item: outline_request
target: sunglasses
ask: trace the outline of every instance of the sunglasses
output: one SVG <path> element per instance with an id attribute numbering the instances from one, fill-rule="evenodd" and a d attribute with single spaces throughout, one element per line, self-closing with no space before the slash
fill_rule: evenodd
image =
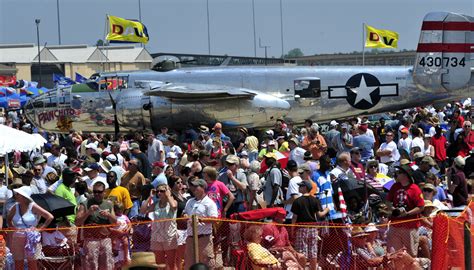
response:
<path id="1" fill-rule="evenodd" d="M 370 168 L 377 168 L 379 166 L 375 165 L 371 165 L 371 166 L 368 167 Z"/>
<path id="2" fill-rule="evenodd" d="M 101 194 L 105 191 L 103 190 L 93 190 L 93 193 L 96 194 Z"/>
<path id="3" fill-rule="evenodd" d="M 166 192 L 166 190 L 156 190 L 157 193 L 162 193 Z"/>
<path id="4" fill-rule="evenodd" d="M 429 189 L 423 189 L 423 192 L 433 192 L 433 190 Z"/>

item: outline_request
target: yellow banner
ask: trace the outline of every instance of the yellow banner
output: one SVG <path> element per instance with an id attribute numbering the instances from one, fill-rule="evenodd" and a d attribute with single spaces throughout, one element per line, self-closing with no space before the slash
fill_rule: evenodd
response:
<path id="1" fill-rule="evenodd" d="M 106 38 L 108 41 L 109 39 L 111 43 L 115 42 L 124 43 L 142 43 L 146 44 L 148 42 L 149 38 L 146 27 L 141 22 L 129 20 L 114 16 L 108 15 L 109 25 L 109 32 Z"/>
<path id="2" fill-rule="evenodd" d="M 366 38 L 365 47 L 372 48 L 397 48 L 399 35 L 397 32 L 386 30 L 377 29 L 373 27 L 366 25 L 366 31 L 367 35 Z"/>

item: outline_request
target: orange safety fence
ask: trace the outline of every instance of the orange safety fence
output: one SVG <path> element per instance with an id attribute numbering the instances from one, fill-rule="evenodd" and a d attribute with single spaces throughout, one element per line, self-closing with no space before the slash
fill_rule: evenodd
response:
<path id="1" fill-rule="evenodd" d="M 445 214 L 439 214 L 434 218 L 433 231 L 433 244 L 432 248 L 433 250 L 432 259 L 433 269 L 464 269 L 468 270 L 472 269 L 472 258 L 474 258 L 474 252 L 472 249 L 472 244 L 474 241 L 474 204 L 472 201 L 458 217 L 453 218 Z"/>
<path id="2" fill-rule="evenodd" d="M 439 213 L 433 220 L 433 229 L 417 230 L 419 245 L 415 247 L 392 248 L 393 243 L 407 238 L 407 231 L 393 229 L 415 220 L 369 225 L 346 225 L 337 223 L 323 222 L 315 224 L 295 225 L 270 222 L 204 218 L 195 219 L 184 218 L 153 221 L 147 220 L 135 220 L 127 227 L 119 228 L 115 225 L 95 225 L 80 227 L 67 227 L 38 230 L 41 234 L 41 246 L 36 247 L 39 251 L 24 257 L 33 258 L 39 269 L 91 269 L 98 265 L 98 269 L 119 269 L 126 265 L 131 253 L 146 251 L 153 251 L 158 264 L 164 267 L 174 264 L 179 269 L 184 269 L 194 263 L 195 259 L 217 269 L 313 269 L 316 264 L 323 269 L 465 269 L 465 232 L 468 231 L 472 240 L 471 225 L 467 231 L 464 223 L 472 220 L 474 204 L 470 204 L 459 218 L 451 218 Z M 13 259 L 8 259 L 12 252 L 24 248 L 29 241 L 21 237 L 26 232 L 18 230 L 4 229 L 0 233 L 6 240 L 6 245 L 0 240 L 0 265 L 7 265 L 18 258 L 19 254 L 13 254 Z M 195 238 L 188 236 L 194 230 L 200 235 Z M 204 228 L 207 223 L 210 227 L 211 236 Z M 415 221 L 432 221 L 428 217 Z M 468 246 L 471 256 L 473 255 L 469 242 Z M 10 251 L 9 255 L 5 245 Z"/>

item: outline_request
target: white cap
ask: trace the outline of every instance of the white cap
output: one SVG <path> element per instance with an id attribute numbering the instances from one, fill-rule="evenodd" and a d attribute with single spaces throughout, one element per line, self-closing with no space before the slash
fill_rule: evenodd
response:
<path id="1" fill-rule="evenodd" d="M 454 159 L 454 163 L 458 166 L 461 167 L 465 166 L 465 160 L 462 156 L 458 156 Z"/>
<path id="2" fill-rule="evenodd" d="M 90 143 L 86 145 L 85 148 L 88 149 L 95 149 L 93 150 L 97 151 L 97 145 L 94 143 Z"/>
<path id="3" fill-rule="evenodd" d="M 115 162 L 117 161 L 117 157 L 113 154 L 109 154 L 106 158 L 107 160 L 111 162 Z"/>
<path id="4" fill-rule="evenodd" d="M 333 120 L 330 122 L 331 127 L 332 126 L 337 126 L 339 123 L 337 121 Z"/>
<path id="5" fill-rule="evenodd" d="M 267 135 L 271 135 L 273 138 L 274 133 L 273 130 L 268 130 L 265 132 Z"/>
<path id="6" fill-rule="evenodd" d="M 177 156 L 174 152 L 170 152 L 166 154 L 166 158 L 171 158 L 176 159 L 177 157 Z"/>

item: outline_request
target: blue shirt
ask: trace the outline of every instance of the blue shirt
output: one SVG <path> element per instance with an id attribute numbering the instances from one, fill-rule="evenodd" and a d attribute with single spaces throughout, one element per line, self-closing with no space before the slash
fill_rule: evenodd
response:
<path id="1" fill-rule="evenodd" d="M 323 209 L 327 207 L 329 208 L 329 219 L 336 219 L 336 212 L 333 200 L 333 193 L 334 193 L 330 179 L 329 171 L 325 172 L 325 173 L 318 170 L 314 171 L 311 177 L 313 181 L 317 184 L 319 192 L 317 196 L 321 203 Z"/>
<path id="2" fill-rule="evenodd" d="M 355 136 L 353 140 L 354 144 L 354 147 L 357 147 L 361 149 L 361 156 L 362 160 L 366 161 L 370 159 L 373 155 L 373 149 L 375 141 L 374 139 L 366 134 L 363 135 Z"/>

